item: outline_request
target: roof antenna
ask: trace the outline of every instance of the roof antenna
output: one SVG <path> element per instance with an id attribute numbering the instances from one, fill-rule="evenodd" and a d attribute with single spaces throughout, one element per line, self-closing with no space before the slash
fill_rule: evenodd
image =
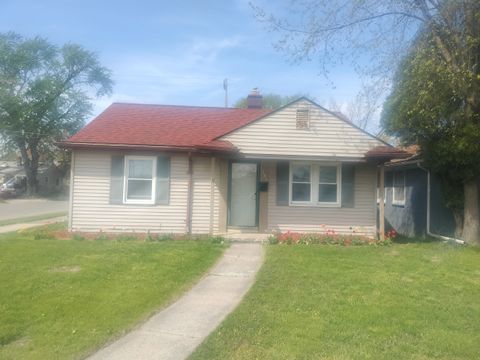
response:
<path id="1" fill-rule="evenodd" d="M 225 93 L 225 108 L 229 107 L 228 106 L 228 80 L 226 77 L 223 82 L 223 86 Z"/>

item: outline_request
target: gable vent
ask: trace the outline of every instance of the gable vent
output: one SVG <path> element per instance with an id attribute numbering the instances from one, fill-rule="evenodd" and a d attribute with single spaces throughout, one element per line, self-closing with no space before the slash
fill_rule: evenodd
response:
<path id="1" fill-rule="evenodd" d="M 297 109 L 296 114 L 296 129 L 308 129 L 309 127 L 309 109 Z"/>

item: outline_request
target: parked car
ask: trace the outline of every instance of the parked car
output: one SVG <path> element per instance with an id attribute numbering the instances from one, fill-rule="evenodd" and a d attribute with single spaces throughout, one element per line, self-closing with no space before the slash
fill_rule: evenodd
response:
<path id="1" fill-rule="evenodd" d="M 0 197 L 5 198 L 11 197 L 15 197 L 21 194 L 25 191 L 25 185 L 26 179 L 23 177 L 13 177 L 1 185 L 0 186 Z"/>

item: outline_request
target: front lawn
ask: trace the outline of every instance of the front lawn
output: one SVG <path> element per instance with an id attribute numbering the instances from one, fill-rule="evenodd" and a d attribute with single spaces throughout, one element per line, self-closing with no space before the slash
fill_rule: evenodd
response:
<path id="1" fill-rule="evenodd" d="M 48 237 L 46 231 L 25 231 L 21 233 L 0 235 L 0 359 L 57 359 L 80 358 L 137 324 L 181 294 L 215 262 L 223 252 L 224 246 L 207 241 L 189 241 L 185 240 L 146 242 L 135 240 L 116 241 L 112 240 L 55 240 Z"/>
<path id="2" fill-rule="evenodd" d="M 480 254 L 478 250 L 441 243 L 410 244 L 381 247 L 369 246 L 358 247 L 282 245 L 268 246 L 265 263 L 256 282 L 242 303 L 193 355 L 193 359 L 477 359 L 480 353 Z"/>

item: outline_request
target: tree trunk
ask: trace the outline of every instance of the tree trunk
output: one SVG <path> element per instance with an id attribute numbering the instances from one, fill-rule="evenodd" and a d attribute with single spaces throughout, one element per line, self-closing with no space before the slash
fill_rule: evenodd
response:
<path id="1" fill-rule="evenodd" d="M 463 226 L 463 211 L 456 209 L 454 210 L 452 210 L 455 222 L 455 230 L 454 234 L 455 238 L 460 239 L 462 238 Z"/>
<path id="2" fill-rule="evenodd" d="M 465 242 L 471 245 L 480 245 L 480 215 L 479 194 L 478 183 L 476 179 L 468 180 L 464 185 L 465 202 L 464 203 L 464 215 L 463 238 Z"/>
<path id="3" fill-rule="evenodd" d="M 38 168 L 38 164 L 34 166 L 30 163 L 29 165 L 25 164 L 24 166 L 26 174 L 27 180 L 27 195 L 30 196 L 36 195 L 38 191 L 37 180 Z"/>
<path id="4" fill-rule="evenodd" d="M 26 185 L 27 186 L 26 191 L 26 195 L 31 196 L 37 194 L 38 190 L 37 176 L 38 172 L 38 163 L 39 157 L 37 152 L 30 149 L 28 152 L 25 146 L 19 146 L 22 158 L 24 168 L 27 180 Z"/>

